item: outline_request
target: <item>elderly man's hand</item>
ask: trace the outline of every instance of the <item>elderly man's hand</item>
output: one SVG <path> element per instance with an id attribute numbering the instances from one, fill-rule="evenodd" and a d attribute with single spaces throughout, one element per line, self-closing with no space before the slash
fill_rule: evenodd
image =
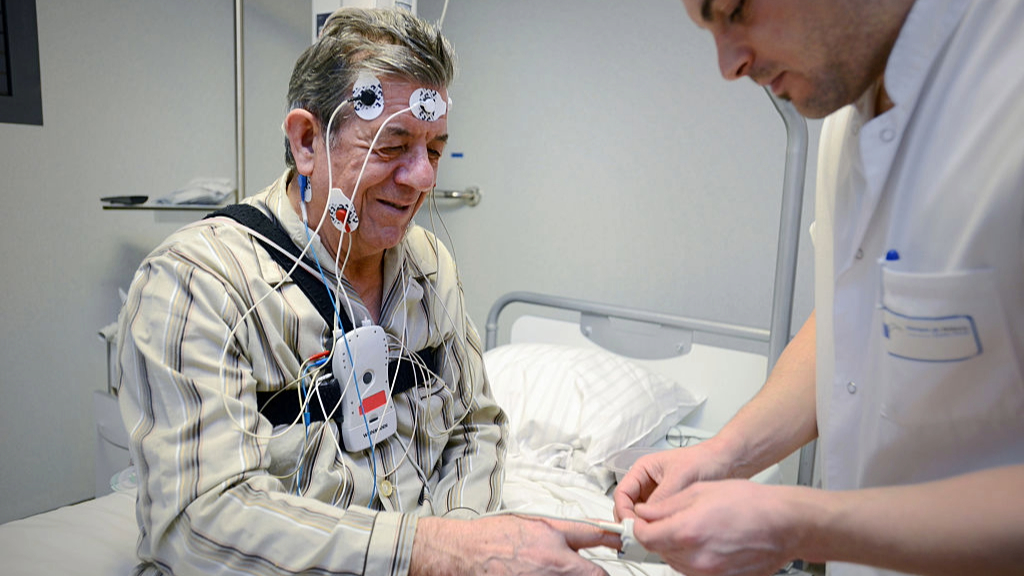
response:
<path id="1" fill-rule="evenodd" d="M 617 535 L 583 523 L 535 518 L 513 515 L 500 515 L 473 520 L 453 520 L 437 518 L 422 518 L 418 521 L 410 572 L 412 576 L 443 575 L 474 575 L 478 574 L 551 576 L 560 575 L 606 576 L 608 572 L 577 554 L 579 549 L 601 546 L 617 548 L 620 541 Z"/>

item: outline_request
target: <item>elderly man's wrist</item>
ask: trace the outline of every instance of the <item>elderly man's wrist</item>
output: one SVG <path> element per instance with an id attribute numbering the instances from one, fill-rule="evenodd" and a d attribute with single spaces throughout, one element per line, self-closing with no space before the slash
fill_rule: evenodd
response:
<path id="1" fill-rule="evenodd" d="M 410 576 L 460 575 L 465 573 L 464 566 L 459 553 L 459 544 L 465 545 L 464 539 L 459 539 L 459 529 L 465 521 L 426 517 L 418 520 L 411 559 Z"/>

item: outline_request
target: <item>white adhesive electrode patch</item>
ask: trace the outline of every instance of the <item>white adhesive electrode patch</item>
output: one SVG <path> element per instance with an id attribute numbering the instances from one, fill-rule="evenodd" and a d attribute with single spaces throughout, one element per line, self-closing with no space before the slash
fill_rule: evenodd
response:
<path id="1" fill-rule="evenodd" d="M 368 72 L 361 72 L 354 84 L 352 92 L 352 100 L 356 114 L 363 120 L 373 120 L 380 116 L 384 109 L 384 97 L 382 85 L 376 76 Z"/>
<path id="2" fill-rule="evenodd" d="M 425 88 L 419 88 L 412 93 L 409 101 L 409 105 L 414 116 L 423 121 L 434 122 L 446 114 L 448 107 L 448 103 L 442 99 L 437 91 Z"/>
<path id="3" fill-rule="evenodd" d="M 357 229 L 359 221 L 356 211 L 352 202 L 339 188 L 334 188 L 329 192 L 327 209 L 330 215 L 333 225 L 339 230 L 348 233 L 350 233 Z"/>

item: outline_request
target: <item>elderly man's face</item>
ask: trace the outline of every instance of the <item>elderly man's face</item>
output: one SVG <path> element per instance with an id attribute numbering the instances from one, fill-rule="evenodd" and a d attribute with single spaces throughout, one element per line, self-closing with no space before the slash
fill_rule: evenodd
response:
<path id="1" fill-rule="evenodd" d="M 423 121 L 407 111 L 387 120 L 393 114 L 409 107 L 410 97 L 414 91 L 425 86 L 408 81 L 380 78 L 384 96 L 384 110 L 377 118 L 368 121 L 357 117 L 349 119 L 336 138 L 330 157 L 330 172 L 318 170 L 317 178 L 322 184 L 313 189 L 328 190 L 328 182 L 352 198 L 354 190 L 354 203 L 359 220 L 358 228 L 351 234 L 353 259 L 377 254 L 400 243 L 413 217 L 436 182 L 438 164 L 447 142 L 447 115 L 432 121 Z M 338 244 L 336 230 L 328 223 L 321 230 L 332 249 Z M 314 202 L 316 215 L 326 199 L 322 197 Z M 439 90 L 441 99 L 447 102 L 447 90 Z M 374 143 L 378 129 L 386 124 Z M 326 167 L 326 162 L 318 160 L 317 165 Z M 325 154 L 321 146 L 318 154 Z"/>

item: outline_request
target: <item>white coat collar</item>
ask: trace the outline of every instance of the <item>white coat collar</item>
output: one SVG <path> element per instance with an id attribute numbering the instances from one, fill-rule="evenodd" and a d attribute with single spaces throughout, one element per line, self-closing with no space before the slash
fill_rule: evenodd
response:
<path id="1" fill-rule="evenodd" d="M 890 54 L 884 75 L 886 90 L 894 105 L 890 110 L 874 118 L 874 102 L 879 84 L 873 84 L 854 106 L 856 111 L 851 119 L 850 128 L 858 138 L 865 184 L 860 201 L 854 203 L 861 208 L 853 216 L 853 233 L 850 238 L 851 254 L 863 243 L 866 232 L 879 203 L 894 161 L 901 146 L 904 133 L 913 116 L 918 99 L 935 63 L 939 58 L 967 10 L 970 0 L 917 0 L 909 13 Z M 837 262 L 837 274 L 849 266 L 850 258 L 843 258 Z"/>

